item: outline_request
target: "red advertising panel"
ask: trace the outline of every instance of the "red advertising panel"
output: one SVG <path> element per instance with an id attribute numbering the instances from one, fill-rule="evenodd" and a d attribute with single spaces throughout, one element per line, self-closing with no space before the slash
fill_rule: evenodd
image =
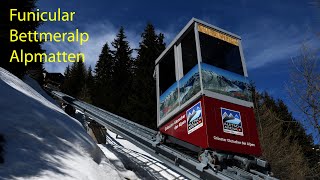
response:
<path id="1" fill-rule="evenodd" d="M 206 124 L 204 120 L 204 110 L 203 97 L 188 107 L 179 114 L 165 124 L 161 127 L 160 126 L 160 130 L 163 134 L 167 134 L 181 140 L 185 141 L 189 143 L 203 148 L 207 148 L 208 146 L 206 131 Z"/>
<path id="2" fill-rule="evenodd" d="M 204 96 L 192 104 L 174 118 L 161 127 L 160 130 L 163 134 L 166 134 L 189 143 L 200 147 L 237 153 L 260 156 L 261 152 L 253 109 L 248 107 L 242 106 L 227 102 Z"/>
<path id="3" fill-rule="evenodd" d="M 205 97 L 204 103 L 206 111 L 205 116 L 207 127 L 209 147 L 214 149 L 227 151 L 245 154 L 260 156 L 261 152 L 256 125 L 253 109 L 248 107 L 238 105 L 219 100 L 213 98 Z"/>

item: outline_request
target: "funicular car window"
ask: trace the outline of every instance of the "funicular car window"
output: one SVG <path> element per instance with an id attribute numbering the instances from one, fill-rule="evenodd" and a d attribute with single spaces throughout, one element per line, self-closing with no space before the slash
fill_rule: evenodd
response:
<path id="1" fill-rule="evenodd" d="M 182 40 L 181 43 L 182 53 L 183 69 L 183 73 L 186 74 L 198 63 L 197 58 L 196 45 L 195 40 L 195 36 L 193 28 L 192 30 L 190 30 Z"/>
<path id="2" fill-rule="evenodd" d="M 231 39 L 224 34 L 217 32 L 213 30 L 207 29 L 200 27 L 200 30 L 208 33 L 199 32 L 202 61 L 201 65 L 203 88 L 208 91 L 233 97 L 239 99 L 252 102 L 252 97 L 248 79 L 244 76 L 241 59 L 240 52 L 237 40 Z"/>
<path id="3" fill-rule="evenodd" d="M 180 104 L 183 104 L 193 97 L 201 90 L 200 83 L 199 68 L 198 64 L 196 46 L 194 30 L 192 29 L 182 38 L 181 42 L 183 71 L 184 76 L 179 80 L 179 93 L 180 91 L 179 98 Z"/>
<path id="4" fill-rule="evenodd" d="M 160 95 L 161 95 L 172 85 L 176 82 L 175 71 L 175 67 L 174 52 L 173 48 L 168 51 L 168 52 L 162 59 L 159 64 L 159 79 Z"/>
<path id="5" fill-rule="evenodd" d="M 199 35 L 201 51 L 202 61 L 207 64 L 233 72 L 239 74 L 243 76 L 244 75 L 243 71 L 241 58 L 239 48 L 238 46 L 232 44 L 216 38 L 201 32 L 199 32 Z"/>

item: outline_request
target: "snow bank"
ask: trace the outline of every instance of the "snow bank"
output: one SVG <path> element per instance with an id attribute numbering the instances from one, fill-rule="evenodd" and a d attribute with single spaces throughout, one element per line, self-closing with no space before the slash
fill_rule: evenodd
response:
<path id="1" fill-rule="evenodd" d="M 58 105 L 58 103 L 47 94 L 44 90 L 38 83 L 38 82 L 26 75 L 25 77 L 24 75 L 23 82 L 26 83 L 28 85 L 33 89 L 47 100 L 51 102 L 53 104 Z"/>
<path id="2" fill-rule="evenodd" d="M 103 179 L 122 179 L 122 177 L 113 165 L 102 155 L 101 151 L 90 137 L 86 133 L 78 121 L 70 117 L 40 94 L 28 85 L 4 69 L 0 68 L 0 134 L 4 135 L 6 141 L 5 148 L 4 164 L 0 164 L 0 179 Z M 27 79 L 28 83 L 35 85 L 31 79 Z"/>

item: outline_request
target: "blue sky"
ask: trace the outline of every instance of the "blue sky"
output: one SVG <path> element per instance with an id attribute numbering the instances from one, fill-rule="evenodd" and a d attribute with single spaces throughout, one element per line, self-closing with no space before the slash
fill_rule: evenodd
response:
<path id="1" fill-rule="evenodd" d="M 186 24 L 193 17 L 197 18 L 236 34 L 242 37 L 243 48 L 248 70 L 249 78 L 256 83 L 258 90 L 266 90 L 272 95 L 283 100 L 289 104 L 291 110 L 295 112 L 294 107 L 290 105 L 289 97 L 286 94 L 285 85 L 289 79 L 290 68 L 292 67 L 291 59 L 299 54 L 302 43 L 307 43 L 316 47 L 318 41 L 315 38 L 315 33 L 319 32 L 320 16 L 320 8 L 313 5 L 312 0 L 307 0 L 303 1 L 299 0 L 271 0 L 267 1 L 255 0 L 241 0 L 237 1 L 229 0 L 211 1 L 213 0 L 185 1 L 152 1 L 148 0 L 138 1 L 132 1 L 126 0 L 118 1 L 96 0 L 78 0 L 74 1 L 58 0 L 52 1 L 39 1 L 38 6 L 41 10 L 54 11 L 58 8 L 67 11 L 76 11 L 75 21 L 70 23 L 45 23 L 40 29 L 40 31 L 49 31 L 53 32 L 58 31 L 74 31 L 76 27 L 81 31 L 87 31 L 90 35 L 90 41 L 81 47 L 76 43 L 44 43 L 44 48 L 49 52 L 63 51 L 74 52 L 84 52 L 86 56 L 86 64 L 94 66 L 97 60 L 103 45 L 106 41 L 111 42 L 114 38 L 120 26 L 124 26 L 130 43 L 133 48 L 138 47 L 140 36 L 147 22 L 153 23 L 157 31 L 165 34 L 167 45 L 172 39 Z M 56 71 L 63 72 L 67 64 L 46 64 L 47 71 Z"/>

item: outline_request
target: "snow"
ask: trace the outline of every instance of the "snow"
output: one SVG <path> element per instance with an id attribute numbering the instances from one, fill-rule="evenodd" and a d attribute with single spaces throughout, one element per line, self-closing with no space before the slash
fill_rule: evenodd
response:
<path id="1" fill-rule="evenodd" d="M 107 144 L 103 145 L 99 145 L 99 146 L 111 162 L 115 162 L 115 164 L 119 163 L 119 166 L 123 166 L 127 169 L 131 169 L 136 173 L 139 178 L 144 179 L 169 179 L 167 180 L 176 179 L 184 179 L 186 178 L 168 168 L 165 164 L 140 148 L 128 141 L 122 138 L 111 131 L 107 129 Z"/>
<path id="2" fill-rule="evenodd" d="M 47 100 L 51 102 L 53 104 L 58 105 L 56 101 L 49 96 L 41 87 L 37 82 L 38 81 L 36 81 L 28 76 L 24 76 L 23 81 L 25 83 L 35 90 Z"/>
<path id="3" fill-rule="evenodd" d="M 0 90 L 1 94 L 0 99 L 0 134 L 4 135 L 6 142 L 5 147 L 4 164 L 0 164 L 0 179 L 86 179 L 90 180 L 103 179 L 123 179 L 125 178 L 107 158 L 103 154 L 99 148 L 77 120 L 70 117 L 54 104 L 52 99 L 48 96 L 44 97 L 44 91 L 31 79 L 26 77 L 26 81 L 33 87 L 31 87 L 4 69 L 0 68 Z M 131 174 L 132 178 L 135 175 Z"/>
<path id="4" fill-rule="evenodd" d="M 237 125 L 241 123 L 241 120 L 236 118 L 233 119 L 225 121 L 228 123 L 235 124 Z"/>
<path id="5" fill-rule="evenodd" d="M 165 164 L 140 148 L 109 130 L 107 130 L 107 143 L 98 145 L 105 155 L 109 160 L 117 169 L 124 178 L 133 180 L 136 179 L 169 179 L 167 180 L 176 179 L 185 179 L 184 177 L 168 168 Z M 75 117 L 81 122 L 83 113 L 77 109 Z"/>
<path id="6" fill-rule="evenodd" d="M 0 134 L 4 135 L 6 141 L 4 159 L 4 164 L 0 164 L 0 179 L 78 179 L 89 180 L 112 179 L 128 179 L 132 180 L 139 179 L 185 179 L 184 177 L 170 169 L 165 164 L 128 141 L 107 130 L 107 144 L 97 145 L 87 133 L 83 127 L 83 114 L 77 109 L 75 119 L 67 115 L 47 93 L 41 88 L 39 84 L 28 76 L 24 77 L 24 82 L 14 76 L 4 69 L 0 68 L 0 90 L 1 94 L 0 99 Z"/>
<path id="7" fill-rule="evenodd" d="M 195 114 L 190 121 L 191 122 L 197 119 L 201 116 L 201 111 L 202 113 L 201 109 L 199 110 L 197 110 Z"/>

